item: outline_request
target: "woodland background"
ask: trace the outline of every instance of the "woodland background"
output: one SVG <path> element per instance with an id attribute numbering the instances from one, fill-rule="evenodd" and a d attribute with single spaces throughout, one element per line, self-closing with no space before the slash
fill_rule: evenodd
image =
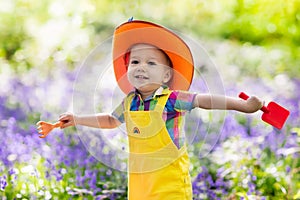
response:
<path id="1" fill-rule="evenodd" d="M 73 128 L 63 130 L 56 130 L 44 139 L 39 138 L 35 124 L 40 120 L 55 122 L 60 114 L 67 111 L 87 111 L 76 107 L 80 92 L 86 85 L 79 82 L 84 73 L 89 73 L 89 62 L 101 67 L 102 59 L 110 58 L 111 38 L 115 27 L 131 18 L 155 22 L 182 34 L 192 40 L 196 46 L 199 61 L 191 90 L 202 92 L 221 92 L 231 96 L 237 96 L 239 92 L 243 91 L 269 101 L 275 101 L 290 110 L 290 115 L 284 127 L 280 131 L 263 122 L 260 118 L 261 112 L 248 115 L 232 112 L 214 112 L 199 110 L 192 112 L 186 123 L 186 129 L 192 165 L 190 170 L 192 175 L 194 199 L 300 199 L 300 193 L 300 125 L 300 0 L 229 0 L 225 1 L 181 0 L 150 1 L 88 0 L 63 1 L 49 0 L 0 0 L 0 198 L 5 199 L 126 199 L 126 188 L 127 174 L 122 170 L 127 162 L 112 159 L 119 156 L 119 151 L 126 151 L 124 134 L 119 129 L 103 134 L 101 130 Z M 107 88 L 101 91 L 93 81 L 97 94 L 94 101 L 96 110 L 102 111 L 107 108 L 106 103 L 116 95 Z M 96 58 L 97 48 L 105 51 L 101 58 Z M 212 78 L 218 88 L 214 89 L 211 80 L 205 77 Z M 110 77 L 104 81 L 115 82 Z"/>

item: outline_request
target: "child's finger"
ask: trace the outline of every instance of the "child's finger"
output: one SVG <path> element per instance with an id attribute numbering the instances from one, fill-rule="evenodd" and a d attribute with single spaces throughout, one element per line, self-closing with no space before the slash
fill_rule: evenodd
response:
<path id="1" fill-rule="evenodd" d="M 59 116 L 59 120 L 60 120 L 67 117 L 67 115 L 65 114 L 63 114 Z"/>
<path id="2" fill-rule="evenodd" d="M 40 121 L 36 123 L 37 129 L 39 133 L 42 132 L 42 127 L 43 121 Z"/>
<path id="3" fill-rule="evenodd" d="M 62 129 L 67 127 L 72 126 L 72 125 L 71 121 L 66 121 L 68 122 L 64 122 L 60 128 Z"/>
<path id="4" fill-rule="evenodd" d="M 64 122 L 66 122 L 70 121 L 70 116 L 61 116 L 59 119 L 59 121 Z"/>
<path id="5" fill-rule="evenodd" d="M 38 126 L 37 128 L 38 132 L 41 132 L 42 130 L 42 126 Z"/>
<path id="6" fill-rule="evenodd" d="M 40 121 L 35 124 L 38 126 L 42 126 L 42 125 L 44 122 L 45 121 Z"/>

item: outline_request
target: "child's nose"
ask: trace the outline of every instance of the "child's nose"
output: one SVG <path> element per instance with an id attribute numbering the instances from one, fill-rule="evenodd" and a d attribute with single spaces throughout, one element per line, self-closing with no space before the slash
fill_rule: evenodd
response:
<path id="1" fill-rule="evenodd" d="M 145 71 L 146 67 L 146 64 L 141 63 L 141 64 L 137 66 L 137 70 L 140 71 Z"/>

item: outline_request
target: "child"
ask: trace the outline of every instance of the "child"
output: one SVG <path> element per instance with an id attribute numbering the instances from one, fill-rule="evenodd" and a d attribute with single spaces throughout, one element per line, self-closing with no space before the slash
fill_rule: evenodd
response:
<path id="1" fill-rule="evenodd" d="M 129 200 L 169 200 L 179 200 L 192 199 L 192 189 L 189 171 L 189 160 L 184 140 L 183 125 L 183 118 L 185 113 L 195 108 L 235 110 L 246 113 L 255 112 L 261 108 L 264 103 L 256 97 L 251 97 L 246 101 L 230 97 L 206 94 L 199 94 L 187 92 L 192 80 L 194 67 L 192 55 L 188 46 L 177 35 L 163 27 L 149 22 L 134 20 L 123 24 L 116 28 L 113 41 L 113 57 L 115 74 L 119 86 L 127 95 L 119 106 L 110 114 L 101 114 L 86 116 L 79 116 L 68 113 L 62 114 L 59 120 L 64 123 L 61 128 L 77 125 L 102 128 L 115 128 L 125 121 L 128 135 L 129 147 L 128 196 Z"/>

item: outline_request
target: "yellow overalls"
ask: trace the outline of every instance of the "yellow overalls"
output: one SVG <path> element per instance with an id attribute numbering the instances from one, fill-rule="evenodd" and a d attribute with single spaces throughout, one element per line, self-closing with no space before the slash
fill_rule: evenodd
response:
<path id="1" fill-rule="evenodd" d="M 170 94 L 170 92 L 166 95 L 160 96 L 154 110 L 150 111 L 130 111 L 130 106 L 133 95 L 129 95 L 125 102 L 125 118 L 129 142 L 129 147 L 130 153 L 129 157 L 128 186 L 128 200 L 192 200 L 192 189 L 189 172 L 189 160 L 186 148 L 186 145 L 178 149 L 170 137 L 165 125 L 165 122 L 162 117 L 164 108 Z"/>

